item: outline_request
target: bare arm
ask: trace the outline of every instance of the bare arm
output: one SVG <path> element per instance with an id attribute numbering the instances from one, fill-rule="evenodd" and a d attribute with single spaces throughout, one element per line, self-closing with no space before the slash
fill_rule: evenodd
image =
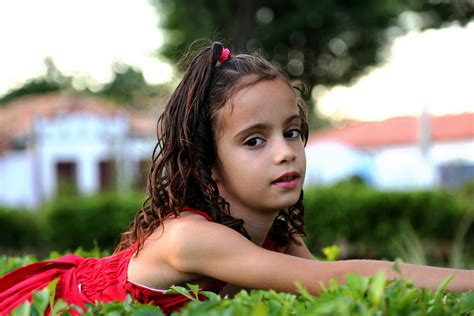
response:
<path id="1" fill-rule="evenodd" d="M 466 291 L 474 289 L 474 270 L 467 270 L 418 265 L 413 264 L 401 263 L 399 265 L 402 278 L 407 279 L 412 281 L 416 287 L 436 290 L 441 281 L 451 275 L 455 276 L 449 284 L 446 289 L 449 291 Z M 374 276 L 378 271 L 383 270 L 388 279 L 397 279 L 401 276 L 393 270 L 394 263 L 389 261 L 369 260 L 346 260 L 333 262 L 341 267 L 338 268 L 343 272 L 343 277 L 338 278 L 343 282 L 345 279 L 344 275 L 350 273 L 354 273 L 366 276 Z"/>
<path id="2" fill-rule="evenodd" d="M 301 237 L 297 236 L 296 238 L 299 244 L 295 243 L 294 241 L 290 241 L 289 245 L 284 249 L 284 253 L 293 256 L 313 260 L 315 260 L 315 258 L 309 250 Z M 231 284 L 227 284 L 220 294 L 233 296 L 244 288 Z"/>
<path id="3" fill-rule="evenodd" d="M 180 271 L 204 275 L 246 288 L 270 289 L 286 292 L 296 292 L 295 284 L 296 280 L 314 294 L 319 294 L 321 289 L 319 283 L 327 285 L 330 279 L 335 279 L 342 283 L 347 273 L 354 273 L 366 276 L 372 276 L 382 269 L 388 278 L 397 277 L 392 262 L 372 260 L 351 260 L 331 262 L 322 262 L 269 251 L 255 245 L 236 232 L 222 225 L 213 223 L 204 223 L 197 225 L 183 225 L 174 236 L 174 252 L 170 256 L 170 264 Z M 400 264 L 402 276 L 413 281 L 415 286 L 434 290 L 443 279 L 452 274 L 454 278 L 446 289 L 453 291 L 464 291 L 474 289 L 474 271 L 432 267 L 408 264 Z"/>
<path id="4" fill-rule="evenodd" d="M 462 274 L 457 276 L 457 280 L 453 280 L 451 285 L 448 286 L 448 290 L 460 291 L 469 290 L 474 288 L 474 271 L 470 271 L 455 269 L 450 269 L 410 264 L 400 264 L 401 276 L 406 279 L 414 281 L 416 286 L 422 288 L 436 289 L 442 279 L 450 275 Z M 394 262 L 371 260 L 347 260 L 345 261 L 338 261 L 339 268 L 343 274 L 354 273 L 368 276 L 372 276 L 381 269 L 385 270 L 385 274 L 388 279 L 399 278 L 400 274 L 396 273 L 394 269 Z M 302 238 L 298 237 L 297 238 L 301 245 L 291 242 L 285 252 L 290 255 L 302 258 L 315 260 L 315 258 L 308 249 Z M 340 282 L 345 280 L 344 276 L 338 278 Z M 460 280 L 463 275 L 467 277 L 466 280 Z M 464 282 L 468 287 L 463 287 Z"/>
<path id="5" fill-rule="evenodd" d="M 306 245 L 304 241 L 301 237 L 297 236 L 295 239 L 300 243 L 299 245 L 293 241 L 290 241 L 288 247 L 286 248 L 284 253 L 293 256 L 306 259 L 315 260 L 315 258 L 309 250 Z"/>

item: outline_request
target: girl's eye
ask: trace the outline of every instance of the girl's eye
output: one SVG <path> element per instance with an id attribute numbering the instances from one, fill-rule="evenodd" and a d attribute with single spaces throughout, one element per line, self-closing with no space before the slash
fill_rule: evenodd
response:
<path id="1" fill-rule="evenodd" d="M 262 138 L 258 137 L 254 137 L 250 139 L 249 139 L 244 143 L 246 146 L 253 147 L 261 145 L 264 142 Z"/>
<path id="2" fill-rule="evenodd" d="M 288 138 L 296 138 L 301 137 L 301 131 L 298 129 L 293 129 L 286 131 L 284 134 L 285 137 Z"/>

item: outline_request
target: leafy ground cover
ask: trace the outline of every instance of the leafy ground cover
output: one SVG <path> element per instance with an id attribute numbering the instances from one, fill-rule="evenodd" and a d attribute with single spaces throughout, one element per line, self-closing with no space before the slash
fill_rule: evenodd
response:
<path id="1" fill-rule="evenodd" d="M 262 290 L 242 291 L 232 298 L 221 296 L 211 292 L 198 292 L 197 286 L 190 285 L 186 288 L 182 287 L 173 287 L 170 292 L 180 293 L 190 298 L 191 302 L 180 311 L 172 314 L 184 316 L 225 315 L 231 316 L 244 315 L 260 316 L 269 315 L 281 316 L 300 315 L 464 315 L 474 316 L 474 291 L 459 293 L 445 291 L 446 285 L 450 282 L 450 278 L 445 279 L 435 291 L 415 288 L 412 283 L 406 280 L 387 280 L 382 272 L 371 278 L 362 277 L 357 275 L 348 275 L 346 284 L 339 285 L 334 281 L 318 296 L 312 295 L 299 286 L 299 294 L 280 293 Z M 74 306 L 70 306 L 62 301 L 54 302 L 55 281 L 48 288 L 34 293 L 33 303 L 25 303 L 13 311 L 11 315 L 44 315 L 49 308 L 53 315 L 67 315 L 76 310 L 85 315 L 164 315 L 158 307 L 134 303 L 129 296 L 124 302 L 100 303 L 87 306 L 87 310 L 83 311 Z M 2 256 L 0 260 L 0 276 L 13 268 L 35 261 L 33 257 L 10 257 Z M 202 301 L 202 295 L 208 299 Z M 393 267 L 397 271 L 397 264 Z"/>

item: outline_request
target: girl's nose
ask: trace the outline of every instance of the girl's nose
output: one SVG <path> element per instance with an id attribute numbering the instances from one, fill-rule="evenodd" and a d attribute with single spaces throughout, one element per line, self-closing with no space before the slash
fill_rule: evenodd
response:
<path id="1" fill-rule="evenodd" d="M 283 139 L 277 141 L 275 145 L 274 155 L 275 163 L 278 164 L 294 161 L 296 158 L 296 154 L 295 152 L 288 140 L 283 138 Z"/>

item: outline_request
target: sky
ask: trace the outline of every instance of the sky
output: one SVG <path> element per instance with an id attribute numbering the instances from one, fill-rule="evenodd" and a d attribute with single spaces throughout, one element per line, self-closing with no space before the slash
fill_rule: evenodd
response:
<path id="1" fill-rule="evenodd" d="M 101 84 L 112 80 L 112 63 L 121 62 L 142 69 L 147 81 L 154 83 L 166 81 L 172 75 L 172 67 L 156 58 L 156 51 L 163 41 L 163 36 L 158 27 L 158 16 L 147 0 L 0 0 L 0 95 L 30 79 L 45 74 L 44 59 L 49 56 L 65 75 L 84 74 Z M 453 25 L 439 30 L 415 31 L 395 40 L 391 49 L 391 56 L 382 67 L 368 69 L 366 74 L 350 86 L 323 87 L 318 86 L 312 89 L 320 111 L 324 115 L 338 119 L 377 120 L 400 115 L 417 115 L 424 109 L 436 115 L 474 111 L 474 57 L 474 21 L 464 27 Z"/>
<path id="2" fill-rule="evenodd" d="M 111 66 L 116 62 L 122 62 L 143 69 L 146 80 L 152 83 L 166 81 L 172 71 L 170 66 L 158 60 L 153 54 L 163 41 L 163 36 L 158 27 L 158 19 L 155 9 L 145 0 L 1 0 L 0 5 L 0 95 L 31 78 L 45 74 L 44 59 L 50 55 L 58 68 L 65 74 L 87 73 L 98 82 L 106 82 L 112 80 Z"/>
<path id="3" fill-rule="evenodd" d="M 366 74 L 348 86 L 338 86 L 330 88 L 322 86 L 316 86 L 313 90 L 313 95 L 317 101 L 319 111 L 326 116 L 338 119 L 349 118 L 359 120 L 369 120 L 373 121 L 395 116 L 408 115 L 418 115 L 423 111 L 436 115 L 454 114 L 465 112 L 474 112 L 474 21 L 464 27 L 454 24 L 444 28 L 427 30 L 423 32 L 413 31 L 404 36 L 397 38 L 389 49 L 391 54 L 386 63 L 376 68 L 369 69 Z"/>

